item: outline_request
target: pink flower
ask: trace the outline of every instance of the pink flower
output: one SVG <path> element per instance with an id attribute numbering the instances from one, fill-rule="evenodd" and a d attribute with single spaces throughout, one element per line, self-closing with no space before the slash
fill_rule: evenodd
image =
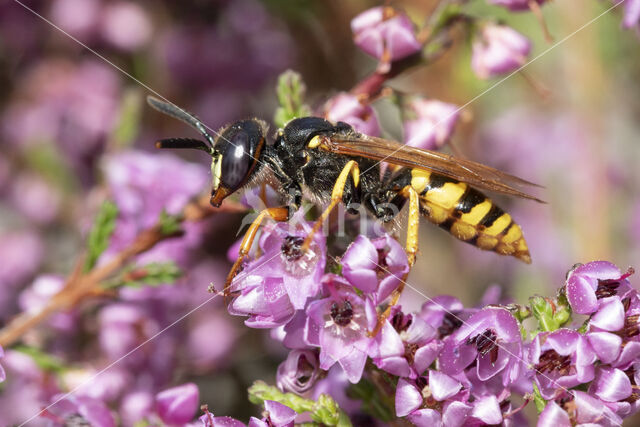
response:
<path id="1" fill-rule="evenodd" d="M 412 22 L 405 13 L 397 11 L 390 7 L 374 7 L 358 15 L 352 20 L 351 25 L 355 44 L 365 52 L 381 61 L 381 65 L 386 72 L 389 68 L 390 62 L 401 59 L 420 51 L 422 47 L 421 43 L 417 40 Z"/>
<path id="2" fill-rule="evenodd" d="M 156 411 L 164 423 L 171 425 L 180 425 L 191 421 L 195 416 L 198 408 L 199 400 L 199 394 L 198 387 L 192 383 L 186 383 L 186 384 L 168 389 L 161 392 L 156 395 Z"/>
<path id="3" fill-rule="evenodd" d="M 531 0 L 488 0 L 489 3 L 504 7 L 511 11 L 523 11 L 530 10 L 530 4 Z M 546 0 L 534 0 L 541 6 Z"/>
<path id="4" fill-rule="evenodd" d="M 414 116 L 404 122 L 404 140 L 407 145 L 419 148 L 432 150 L 441 148 L 449 139 L 452 134 L 459 117 L 459 109 L 457 105 L 442 102 L 437 100 L 425 99 L 415 97 L 408 103 L 409 113 Z"/>
<path id="5" fill-rule="evenodd" d="M 140 48 L 150 40 L 152 32 L 152 27 L 149 18 L 142 7 L 132 2 L 115 2 L 117 3 L 108 4 L 103 11 L 102 22 L 102 35 L 106 41 L 123 50 L 132 51 Z"/>
<path id="6" fill-rule="evenodd" d="M 488 24 L 483 27 L 478 35 L 473 42 L 472 47 L 472 69 L 479 78 L 486 79 L 503 74 L 512 72 L 524 65 L 531 50 L 531 43 L 527 38 L 511 28 L 503 25 Z"/>
<path id="7" fill-rule="evenodd" d="M 380 127 L 377 116 L 373 108 L 369 105 L 362 103 L 356 96 L 343 92 L 330 99 L 325 105 L 325 118 L 332 122 L 337 122 L 342 121 L 348 123 L 357 131 L 370 136 L 380 136 Z"/>

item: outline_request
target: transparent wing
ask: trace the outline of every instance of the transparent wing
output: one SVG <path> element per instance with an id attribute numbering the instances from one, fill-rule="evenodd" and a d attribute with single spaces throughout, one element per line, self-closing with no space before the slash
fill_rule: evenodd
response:
<path id="1" fill-rule="evenodd" d="M 336 134 L 322 141 L 323 148 L 335 153 L 353 156 L 359 156 L 400 166 L 428 170 L 467 183 L 476 188 L 494 192 L 533 200 L 543 203 L 540 199 L 523 191 L 518 188 L 529 186 L 542 187 L 538 185 L 488 166 L 468 160 L 454 157 L 448 154 L 406 146 L 395 141 L 363 135 L 340 135 Z"/>

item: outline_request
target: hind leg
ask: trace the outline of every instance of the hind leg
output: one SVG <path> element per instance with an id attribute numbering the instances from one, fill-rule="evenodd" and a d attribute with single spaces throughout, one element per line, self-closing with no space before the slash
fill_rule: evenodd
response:
<path id="1" fill-rule="evenodd" d="M 405 246 L 405 250 L 407 254 L 410 269 L 414 265 L 417 252 L 418 252 L 418 236 L 420 219 L 419 196 L 417 192 L 410 186 L 405 186 L 399 196 L 409 200 L 409 206 L 407 236 Z M 374 330 L 370 332 L 370 336 L 376 336 L 390 315 L 392 307 L 396 305 L 404 289 L 409 272 L 399 279 L 401 280 L 398 286 L 392 293 L 389 307 L 379 316 Z"/>

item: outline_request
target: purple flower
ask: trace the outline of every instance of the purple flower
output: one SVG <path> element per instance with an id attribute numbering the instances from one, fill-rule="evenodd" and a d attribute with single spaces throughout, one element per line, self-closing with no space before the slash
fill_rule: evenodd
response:
<path id="1" fill-rule="evenodd" d="M 152 34 L 152 28 L 150 20 L 143 8 L 134 3 L 128 2 L 116 2 L 105 6 L 102 16 L 102 35 L 104 39 L 116 47 L 128 51 L 133 51 L 138 49 L 145 45 L 150 39 Z"/>
<path id="2" fill-rule="evenodd" d="M 594 425 L 610 427 L 622 425 L 622 419 L 610 408 L 608 403 L 602 401 L 584 392 L 575 390 L 567 392 L 559 392 L 560 396 L 554 400 L 548 402 L 544 410 L 540 415 L 538 422 L 538 427 L 568 427 L 574 425 Z"/>
<path id="3" fill-rule="evenodd" d="M 465 309 L 461 301 L 455 297 L 443 295 L 431 299 L 423 304 L 420 311 L 419 316 L 430 325 L 438 330 L 440 340 L 441 339 L 452 334 L 461 327 L 463 323 L 475 310 Z"/>
<path id="4" fill-rule="evenodd" d="M 553 401 L 549 401 L 542 412 L 540 413 L 537 424 L 538 427 L 571 427 L 571 424 L 569 416 L 565 410 L 561 408 L 558 404 Z"/>
<path id="5" fill-rule="evenodd" d="M 486 381 L 497 375 L 502 375 L 502 382 L 505 386 L 514 381 L 519 377 L 522 364 L 523 351 L 520 331 L 518 322 L 508 310 L 498 307 L 486 307 L 473 315 L 455 332 L 444 341 L 444 347 L 439 357 L 439 361 L 442 372 L 452 375 L 458 374 L 475 362 L 476 374 L 479 380 Z"/>
<path id="6" fill-rule="evenodd" d="M 422 422 L 429 420 L 436 420 L 438 425 L 441 418 L 449 418 L 455 415 L 447 409 L 455 410 L 460 409 L 455 406 L 448 405 L 442 413 L 433 409 L 444 407 L 441 403 L 455 396 L 462 389 L 462 384 L 455 379 L 447 375 L 437 371 L 429 371 L 428 377 L 418 377 L 415 381 L 411 381 L 401 378 L 398 382 L 396 389 L 395 404 L 395 408 L 397 416 L 402 417 L 408 416 L 410 420 L 418 425 L 427 425 Z"/>
<path id="7" fill-rule="evenodd" d="M 126 394 L 121 399 L 118 412 L 122 420 L 123 425 L 134 425 L 139 421 L 153 413 L 155 404 L 153 393 L 145 390 L 137 390 Z"/>
<path id="8" fill-rule="evenodd" d="M 27 311 L 36 312 L 43 308 L 55 294 L 56 294 L 64 287 L 65 281 L 63 277 L 52 275 L 43 275 L 36 278 L 31 286 L 22 291 L 19 296 L 19 305 L 22 310 Z M 64 331 L 71 331 L 76 328 L 78 319 L 76 311 L 70 311 L 53 314 L 48 321 L 50 325 L 59 330 Z"/>
<path id="9" fill-rule="evenodd" d="M 344 92 L 338 94 L 325 103 L 324 115 L 328 120 L 334 122 L 343 121 L 353 126 L 356 131 L 372 136 L 380 136 L 380 127 L 376 113 L 370 105 L 364 103 L 355 96 Z"/>
<path id="10" fill-rule="evenodd" d="M 215 417 L 205 406 L 203 415 L 199 417 L 199 421 L 202 423 L 202 427 L 246 427 L 245 424 L 233 418 L 227 416 L 219 417 Z"/>
<path id="11" fill-rule="evenodd" d="M 12 204 L 28 219 L 38 224 L 48 224 L 54 221 L 59 212 L 61 203 L 61 195 L 59 190 L 49 182 L 34 174 L 22 173 L 13 179 L 10 195 Z"/>
<path id="12" fill-rule="evenodd" d="M 589 392 L 605 402 L 615 402 L 627 399 L 632 393 L 632 386 L 631 381 L 625 372 L 619 369 L 604 366 L 600 366 L 596 371 L 595 377 L 590 387 Z"/>
<path id="13" fill-rule="evenodd" d="M 566 296 L 573 311 L 582 314 L 591 314 L 598 310 L 601 303 L 599 300 L 619 294 L 623 296 L 631 288 L 627 279 L 632 272 L 632 270 L 623 275 L 613 263 L 605 261 L 594 261 L 577 267 L 569 273 L 566 283 Z"/>
<path id="14" fill-rule="evenodd" d="M 421 50 L 422 46 L 416 37 L 413 24 L 406 14 L 389 7 L 374 7 L 356 16 L 351 22 L 351 28 L 354 35 L 354 41 L 356 45 L 368 54 L 380 60 L 381 71 L 386 72 L 390 66 L 390 62 L 407 57 Z"/>
<path id="15" fill-rule="evenodd" d="M 590 382 L 594 377 L 594 363 L 596 359 L 596 355 L 587 338 L 575 331 L 563 328 L 549 333 L 539 333 L 532 342 L 529 354 L 529 360 L 535 369 L 534 378 L 542 396 L 548 400 L 556 397 L 559 387 L 570 388 L 580 384 Z"/>
<path id="16" fill-rule="evenodd" d="M 100 261 L 104 260 L 132 242 L 136 235 L 142 230 L 154 225 L 162 211 L 172 215 L 180 213 L 184 206 L 206 186 L 207 172 L 203 166 L 187 162 L 171 153 L 152 154 L 140 151 L 128 151 L 107 157 L 104 163 L 104 171 L 110 192 L 119 210 L 119 215 L 109 248 Z M 185 224 L 185 234 L 182 238 L 162 242 L 152 250 L 139 257 L 138 261 L 142 263 L 172 260 L 182 265 L 186 262 L 188 251 L 200 243 L 202 236 L 202 224 Z M 167 171 L 172 171 L 171 177 L 167 177 Z"/>
<path id="17" fill-rule="evenodd" d="M 452 134 L 459 117 L 459 108 L 455 105 L 442 102 L 437 100 L 425 99 L 416 97 L 411 100 L 408 105 L 409 110 L 414 118 L 404 121 L 404 140 L 407 145 L 419 148 L 432 150 L 441 148 L 449 139 Z"/>
<path id="18" fill-rule="evenodd" d="M 81 425 L 90 425 L 94 427 L 116 427 L 114 418 L 105 404 L 99 400 L 90 397 L 70 395 L 58 401 L 61 396 L 54 396 L 52 400 L 57 403 L 44 416 L 54 420 L 54 426 Z"/>
<path id="19" fill-rule="evenodd" d="M 171 425 L 180 425 L 188 422 L 192 420 L 196 414 L 199 404 L 199 394 L 198 387 L 192 383 L 188 383 L 165 390 L 156 395 L 156 411 L 164 423 Z"/>
<path id="20" fill-rule="evenodd" d="M 281 390 L 301 394 L 313 387 L 318 379 L 320 374 L 317 354 L 313 351 L 309 350 L 293 350 L 289 352 L 286 360 L 279 365 L 276 378 L 278 386 Z"/>
<path id="21" fill-rule="evenodd" d="M 0 382 L 3 382 L 6 378 L 6 374 L 4 369 L 0 363 Z M 0 358 L 1 360 L 4 356 L 4 351 L 0 345 Z"/>
<path id="22" fill-rule="evenodd" d="M 231 314 L 252 316 L 244 323 L 251 327 L 269 328 L 285 324 L 292 318 L 295 310 L 305 308 L 308 299 L 318 294 L 321 289 L 321 282 L 326 260 L 326 244 L 323 234 L 317 232 L 307 253 L 301 250 L 304 238 L 311 229 L 311 225 L 304 221 L 300 221 L 301 217 L 297 213 L 291 223 L 272 224 L 265 226 L 259 243 L 262 254 L 257 260 L 251 262 L 234 280 L 231 288 L 232 292 L 240 292 L 229 307 Z"/>
<path id="23" fill-rule="evenodd" d="M 377 293 L 377 301 L 380 302 L 387 298 L 398 285 L 403 277 L 409 270 L 406 253 L 401 245 L 389 235 L 385 235 L 372 241 L 363 235 L 358 236 L 345 252 L 342 258 L 342 274 L 355 287 L 366 293 Z"/>
<path id="24" fill-rule="evenodd" d="M 521 11 L 530 10 L 530 4 L 532 0 L 488 0 L 489 3 L 504 7 L 511 11 Z M 541 6 L 546 0 L 534 0 Z"/>
<path id="25" fill-rule="evenodd" d="M 298 414 L 294 410 L 276 401 L 265 400 L 264 404 L 266 415 L 261 421 L 252 416 L 248 425 L 250 427 L 294 427 L 294 420 Z"/>
<path id="26" fill-rule="evenodd" d="M 103 307 L 99 314 L 100 331 L 99 336 L 99 341 L 103 350 L 112 360 L 116 360 L 126 354 L 159 329 L 158 326 L 152 319 L 148 318 L 144 310 L 140 307 L 132 304 L 116 303 Z M 129 361 L 136 360 L 144 355 L 141 353 L 138 355 L 133 355 Z"/>
<path id="27" fill-rule="evenodd" d="M 375 307 L 370 299 L 359 296 L 343 278 L 333 275 L 327 275 L 322 279 L 328 293 L 327 297 L 310 303 L 306 310 L 308 318 L 305 327 L 305 340 L 308 345 L 320 347 L 320 365 L 321 369 L 327 370 L 336 362 L 343 368 L 350 382 L 356 383 L 360 380 L 368 354 L 370 350 L 371 341 L 366 332 L 374 328 L 377 318 Z"/>
<path id="28" fill-rule="evenodd" d="M 101 0 L 58 0 L 52 3 L 51 12 L 51 18 L 53 22 L 67 32 L 85 41 L 95 32 L 96 25 L 98 21 L 101 7 Z"/>
<path id="29" fill-rule="evenodd" d="M 504 25 L 486 24 L 475 39 L 472 46 L 472 69 L 479 78 L 486 79 L 503 74 L 512 72 L 524 65 L 531 49 L 531 44 L 527 38 L 511 28 Z"/>
<path id="30" fill-rule="evenodd" d="M 622 23 L 624 28 L 635 28 L 640 30 L 640 0 L 626 0 L 624 6 L 624 14 Z"/>
<path id="31" fill-rule="evenodd" d="M 377 367 L 394 375 L 414 379 L 425 372 L 428 367 L 435 361 L 442 347 L 442 342 L 436 339 L 437 331 L 422 319 L 414 314 L 405 315 L 400 311 L 400 307 L 396 306 L 391 321 L 386 323 L 378 336 L 370 354 Z"/>

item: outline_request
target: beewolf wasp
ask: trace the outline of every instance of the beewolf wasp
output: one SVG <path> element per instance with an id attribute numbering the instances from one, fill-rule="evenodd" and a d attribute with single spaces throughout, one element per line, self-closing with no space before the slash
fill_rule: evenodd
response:
<path id="1" fill-rule="evenodd" d="M 301 246 L 307 250 L 313 235 L 340 202 L 346 206 L 363 205 L 367 211 L 384 223 L 390 222 L 408 201 L 409 206 L 406 250 L 410 266 L 414 264 L 418 247 L 418 228 L 421 215 L 458 238 L 481 249 L 515 257 L 528 264 L 532 261 L 520 226 L 509 215 L 478 190 L 482 190 L 541 201 L 517 188 L 535 184 L 485 165 L 433 151 L 415 148 L 392 141 L 360 134 L 344 122 L 332 123 L 320 117 L 305 117 L 293 119 L 277 132 L 273 143 L 267 143 L 267 124 L 259 119 L 241 120 L 223 128 L 216 138 L 212 137 L 199 119 L 177 106 L 149 97 L 148 102 L 155 109 L 189 124 L 201 133 L 205 141 L 188 138 L 162 139 L 155 144 L 160 148 L 186 148 L 203 150 L 211 156 L 212 183 L 211 204 L 218 208 L 226 197 L 243 187 L 257 184 L 269 174 L 277 180 L 285 206 L 264 209 L 249 227 L 242 242 L 238 258 L 228 276 L 225 285 L 225 295 L 249 251 L 261 223 L 267 217 L 284 222 L 301 204 L 303 194 L 311 194 L 326 206 Z M 382 160 L 393 166 L 381 177 L 379 164 Z M 402 284 L 393 295 L 391 305 L 395 304 L 402 290 Z"/>

